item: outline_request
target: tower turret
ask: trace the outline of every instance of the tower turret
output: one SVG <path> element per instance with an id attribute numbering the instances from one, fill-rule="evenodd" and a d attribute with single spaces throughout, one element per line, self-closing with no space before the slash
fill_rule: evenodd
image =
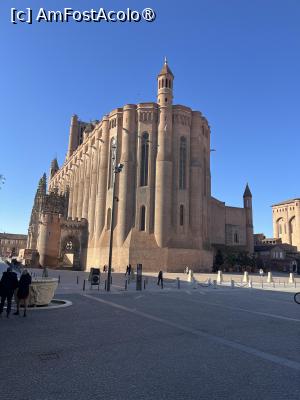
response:
<path id="1" fill-rule="evenodd" d="M 39 181 L 37 190 L 35 198 L 36 197 L 37 199 L 38 195 L 45 195 L 46 193 L 46 183 L 47 185 L 46 173 L 44 173 L 42 177 L 41 177 Z"/>
<path id="2" fill-rule="evenodd" d="M 164 106 L 170 106 L 172 105 L 173 97 L 173 84 L 174 76 L 168 65 L 167 58 L 165 57 L 164 65 L 163 66 L 157 78 L 158 83 L 158 87 L 157 102 L 161 107 Z"/>
<path id="3" fill-rule="evenodd" d="M 51 181 L 52 178 L 59 169 L 57 158 L 55 158 L 51 161 L 50 171 L 50 175 L 49 176 Z"/>
<path id="4" fill-rule="evenodd" d="M 244 207 L 246 215 L 246 232 L 247 248 L 249 252 L 249 253 L 253 253 L 254 249 L 253 227 L 252 203 L 252 194 L 249 187 L 247 183 L 243 196 Z"/>
<path id="5" fill-rule="evenodd" d="M 159 120 L 157 138 L 156 174 L 155 191 L 155 199 L 156 206 L 154 228 L 155 236 L 158 246 L 162 248 L 167 246 L 170 238 L 171 229 L 172 201 L 172 171 L 173 167 L 172 156 L 172 134 L 173 128 L 172 115 L 173 83 L 174 77 L 169 67 L 166 58 L 163 67 L 158 76 L 158 93 L 157 100 L 159 107 Z"/>
<path id="6" fill-rule="evenodd" d="M 46 175 L 45 172 L 40 179 L 38 185 L 35 196 L 29 224 L 27 244 L 27 248 L 35 250 L 37 246 L 37 242 L 39 225 L 39 216 L 45 201 L 46 193 Z"/>
<path id="7" fill-rule="evenodd" d="M 68 147 L 67 160 L 69 159 L 76 148 L 77 148 L 78 144 L 78 117 L 75 113 L 75 115 L 73 115 L 71 119 L 71 123 L 69 137 L 69 143 Z"/>

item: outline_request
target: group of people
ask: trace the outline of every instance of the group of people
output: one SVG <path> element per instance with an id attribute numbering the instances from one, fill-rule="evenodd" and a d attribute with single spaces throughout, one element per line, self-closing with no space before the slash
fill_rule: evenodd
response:
<path id="1" fill-rule="evenodd" d="M 13 270 L 11 266 L 8 267 L 6 272 L 4 272 L 0 281 L 0 295 L 1 299 L 0 306 L 0 316 L 2 315 L 4 308 L 5 302 L 7 303 L 6 314 L 8 319 L 11 312 L 11 306 L 14 293 L 17 306 L 17 309 L 14 315 L 20 315 L 20 304 L 23 303 L 24 307 L 24 312 L 23 316 L 26 317 L 27 308 L 29 296 L 29 289 L 31 282 L 31 276 L 26 268 L 23 270 L 20 277 L 19 281 L 17 275 Z"/>

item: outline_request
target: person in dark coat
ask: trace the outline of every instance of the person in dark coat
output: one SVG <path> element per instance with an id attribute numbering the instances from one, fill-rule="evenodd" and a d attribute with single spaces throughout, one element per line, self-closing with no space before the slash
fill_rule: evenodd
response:
<path id="1" fill-rule="evenodd" d="M 27 269 L 24 269 L 21 276 L 19 283 L 16 299 L 17 305 L 17 311 L 13 314 L 15 315 L 19 315 L 20 305 L 21 302 L 23 302 L 24 308 L 24 312 L 23 316 L 26 317 L 27 308 L 29 296 L 29 287 L 31 283 L 32 280 L 30 275 Z"/>
<path id="2" fill-rule="evenodd" d="M 157 285 L 160 285 L 161 284 L 162 289 L 163 287 L 163 271 L 159 271 L 158 276 L 158 280 Z"/>
<path id="3" fill-rule="evenodd" d="M 11 267 L 8 267 L 6 272 L 3 273 L 0 283 L 0 293 L 1 297 L 0 310 L 0 315 L 1 317 L 4 307 L 5 302 L 7 299 L 7 308 L 6 313 L 8 319 L 11 309 L 11 304 L 13 295 L 15 290 L 18 286 L 18 282 L 17 273 L 13 272 Z"/>

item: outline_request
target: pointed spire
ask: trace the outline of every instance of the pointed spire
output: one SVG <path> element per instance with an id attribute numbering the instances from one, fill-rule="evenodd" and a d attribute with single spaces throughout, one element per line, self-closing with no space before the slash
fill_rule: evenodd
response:
<path id="1" fill-rule="evenodd" d="M 170 75 L 174 78 L 174 76 L 168 65 L 167 57 L 165 56 L 164 60 L 164 64 L 158 76 L 169 74 Z"/>
<path id="2" fill-rule="evenodd" d="M 45 172 L 41 178 L 40 178 L 38 186 L 37 193 L 42 194 L 46 194 L 46 174 Z"/>
<path id="3" fill-rule="evenodd" d="M 59 169 L 59 167 L 58 162 L 56 157 L 51 161 L 50 172 L 49 179 L 51 180 L 52 178 L 56 173 Z"/>
<path id="4" fill-rule="evenodd" d="M 51 162 L 51 169 L 56 170 L 56 172 L 59 168 L 57 158 L 55 157 Z"/>
<path id="5" fill-rule="evenodd" d="M 246 186 L 243 196 L 244 197 L 252 197 L 252 194 L 249 187 L 248 183 L 247 182 Z"/>

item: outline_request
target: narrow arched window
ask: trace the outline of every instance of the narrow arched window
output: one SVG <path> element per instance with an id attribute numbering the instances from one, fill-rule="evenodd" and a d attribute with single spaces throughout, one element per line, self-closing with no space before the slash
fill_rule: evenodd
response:
<path id="1" fill-rule="evenodd" d="M 186 160 L 187 156 L 186 151 L 187 153 L 186 139 L 183 135 L 180 139 L 180 145 L 179 164 L 179 189 L 183 190 L 186 189 Z"/>
<path id="2" fill-rule="evenodd" d="M 293 234 L 294 232 L 295 221 L 295 217 L 293 217 L 290 221 L 290 233 Z"/>
<path id="3" fill-rule="evenodd" d="M 115 140 L 113 137 L 110 142 L 110 146 L 109 161 L 109 170 L 108 185 L 108 189 L 109 189 L 113 187 L 114 173 L 115 155 L 115 151 L 114 144 Z"/>
<path id="4" fill-rule="evenodd" d="M 180 226 L 183 226 L 184 224 L 184 206 L 182 205 L 180 205 Z"/>
<path id="5" fill-rule="evenodd" d="M 148 184 L 148 172 L 149 152 L 149 134 L 145 131 L 142 136 L 141 150 L 140 163 L 140 186 L 147 186 Z"/>
<path id="6" fill-rule="evenodd" d="M 234 235 L 234 243 L 237 243 L 235 244 L 239 243 L 239 237 L 237 232 L 235 232 Z"/>
<path id="7" fill-rule="evenodd" d="M 111 209 L 110 207 L 107 211 L 107 230 L 110 230 L 111 222 Z"/>
<path id="8" fill-rule="evenodd" d="M 141 206 L 140 213 L 140 231 L 145 231 L 146 219 L 146 210 L 145 206 Z"/>

